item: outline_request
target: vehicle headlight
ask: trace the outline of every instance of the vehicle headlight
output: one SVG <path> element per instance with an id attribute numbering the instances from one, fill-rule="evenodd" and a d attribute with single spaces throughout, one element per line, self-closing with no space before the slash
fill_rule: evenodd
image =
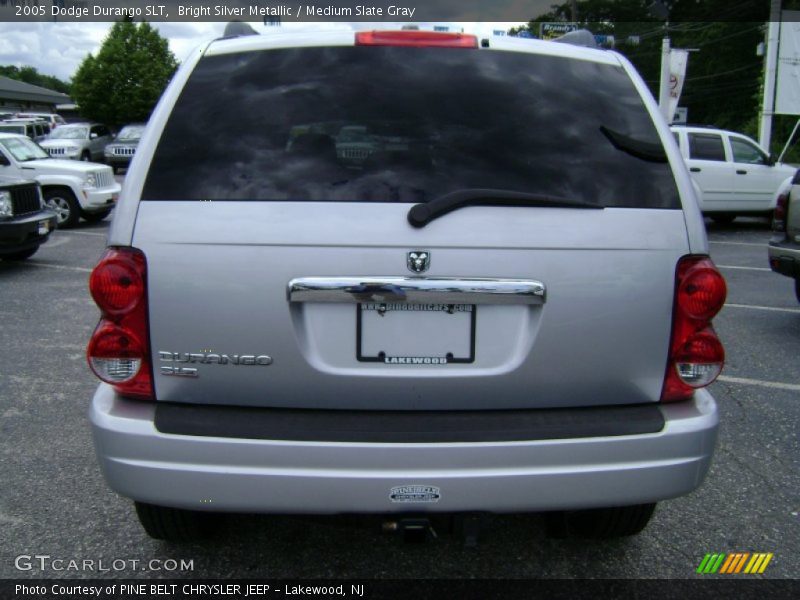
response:
<path id="1" fill-rule="evenodd" d="M 97 177 L 95 173 L 88 173 L 86 177 L 85 184 L 86 187 L 96 187 L 97 185 Z"/>
<path id="2" fill-rule="evenodd" d="M 113 156 L 113 148 L 109 146 L 107 146 L 104 150 L 105 157 L 106 156 Z"/>
<path id="3" fill-rule="evenodd" d="M 79 148 L 75 147 L 66 147 L 65 150 L 65 154 L 68 155 L 73 155 L 78 154 L 79 150 Z"/>
<path id="4" fill-rule="evenodd" d="M 8 191 L 0 191 L 0 217 L 9 217 L 13 215 L 13 207 L 10 194 Z"/>

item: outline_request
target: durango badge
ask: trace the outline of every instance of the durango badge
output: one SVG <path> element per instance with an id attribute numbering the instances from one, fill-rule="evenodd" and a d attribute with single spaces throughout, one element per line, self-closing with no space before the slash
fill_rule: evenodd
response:
<path id="1" fill-rule="evenodd" d="M 409 270 L 415 273 L 421 273 L 427 271 L 430 265 L 430 254 L 428 251 L 416 250 L 407 253 L 407 266 Z"/>
<path id="2" fill-rule="evenodd" d="M 390 489 L 390 498 L 393 503 L 437 503 L 441 497 L 440 488 L 434 486 L 420 485 L 406 485 L 404 486 L 397 486 Z"/>

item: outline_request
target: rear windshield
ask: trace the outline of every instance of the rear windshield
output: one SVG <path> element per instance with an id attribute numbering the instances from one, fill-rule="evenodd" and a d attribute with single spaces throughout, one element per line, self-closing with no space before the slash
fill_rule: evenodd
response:
<path id="1" fill-rule="evenodd" d="M 517 52 L 389 47 L 331 47 L 284 49 L 206 57 L 200 61 L 181 93 L 157 147 L 141 197 L 146 200 L 264 200 L 291 201 L 424 202 L 464 188 L 503 189 L 554 195 L 613 207 L 680 208 L 675 181 L 668 163 L 623 150 L 609 135 L 664 152 L 654 125 L 629 77 L 621 67 Z"/>

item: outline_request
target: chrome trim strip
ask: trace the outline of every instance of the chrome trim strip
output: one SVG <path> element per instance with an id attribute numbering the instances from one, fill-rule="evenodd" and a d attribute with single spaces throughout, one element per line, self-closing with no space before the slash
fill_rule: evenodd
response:
<path id="1" fill-rule="evenodd" d="M 546 293 L 544 284 L 535 280 L 463 278 L 348 277 L 300 277 L 288 282 L 287 296 L 288 302 L 352 302 L 356 303 L 375 302 L 497 304 L 526 304 L 539 305 L 545 303 Z"/>

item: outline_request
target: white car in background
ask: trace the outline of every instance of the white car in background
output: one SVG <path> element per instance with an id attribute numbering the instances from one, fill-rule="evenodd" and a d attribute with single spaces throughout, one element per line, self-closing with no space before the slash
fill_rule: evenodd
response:
<path id="1" fill-rule="evenodd" d="M 40 183 L 45 204 L 56 213 L 58 227 L 68 228 L 76 225 L 81 217 L 92 222 L 101 220 L 109 214 L 116 204 L 121 187 L 115 180 L 110 166 L 99 164 L 53 159 L 37 144 L 24 135 L 0 133 L 0 176 L 33 180 Z"/>
<path id="2" fill-rule="evenodd" d="M 672 130 L 691 175 L 701 192 L 698 198 L 702 212 L 717 222 L 728 223 L 740 215 L 768 216 L 774 210 L 779 192 L 794 176 L 796 168 L 776 161 L 754 141 L 745 135 L 725 130 L 696 126 L 672 126 Z"/>

